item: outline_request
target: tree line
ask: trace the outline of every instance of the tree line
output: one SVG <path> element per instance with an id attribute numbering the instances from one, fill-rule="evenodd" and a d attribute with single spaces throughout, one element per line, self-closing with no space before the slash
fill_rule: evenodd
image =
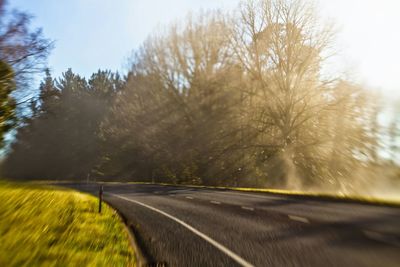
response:
<path id="1" fill-rule="evenodd" d="M 129 71 L 126 75 L 100 70 L 87 79 L 69 70 L 55 80 L 48 71 L 41 85 L 38 99 L 30 102 L 30 116 L 24 118 L 2 167 L 3 176 L 18 179 L 111 180 L 166 182 L 171 183 L 310 189 L 320 186 L 343 192 L 351 192 L 374 184 L 383 170 L 390 181 L 399 181 L 400 174 L 397 163 L 383 155 L 383 136 L 390 137 L 389 152 L 398 155 L 399 122 L 395 120 L 386 130 L 378 120 L 383 108 L 378 97 L 350 81 L 327 74 L 324 70 L 327 60 L 333 53 L 334 29 L 319 18 L 316 11 L 309 2 L 297 0 L 255 0 L 242 2 L 233 13 L 211 11 L 188 15 L 185 21 L 171 26 L 150 36 L 131 58 Z"/>

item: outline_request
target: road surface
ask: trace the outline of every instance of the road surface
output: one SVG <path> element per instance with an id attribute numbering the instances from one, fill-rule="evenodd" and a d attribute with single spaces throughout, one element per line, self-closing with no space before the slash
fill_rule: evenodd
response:
<path id="1" fill-rule="evenodd" d="M 291 197 L 282 195 L 182 187 L 138 184 L 104 184 L 104 199 L 120 212 L 134 230 L 140 245 L 151 263 L 164 263 L 168 266 L 343 266 L 400 266 L 400 208 L 311 198 Z M 70 184 L 69 186 L 79 190 L 97 194 L 98 184 Z"/>

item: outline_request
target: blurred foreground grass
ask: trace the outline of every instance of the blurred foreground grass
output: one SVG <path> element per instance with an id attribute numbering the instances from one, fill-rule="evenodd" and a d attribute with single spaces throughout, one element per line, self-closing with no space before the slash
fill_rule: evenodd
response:
<path id="1" fill-rule="evenodd" d="M 104 204 L 102 214 L 97 213 L 98 204 L 97 199 L 91 196 L 70 190 L 53 187 L 33 185 L 25 185 L 0 182 L 0 266 L 135 266 L 133 251 L 129 244 L 128 235 L 117 214 L 108 206 Z"/>

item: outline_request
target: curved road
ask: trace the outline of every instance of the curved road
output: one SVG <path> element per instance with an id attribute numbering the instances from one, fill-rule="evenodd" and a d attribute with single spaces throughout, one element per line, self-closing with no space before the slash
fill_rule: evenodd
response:
<path id="1" fill-rule="evenodd" d="M 104 184 L 104 199 L 121 212 L 135 232 L 141 246 L 151 263 L 164 263 L 168 266 L 341 266 L 400 266 L 400 208 L 302 197 L 292 197 L 273 194 L 240 192 L 236 191 L 138 184 Z M 72 184 L 68 186 L 97 195 L 98 184 Z"/>

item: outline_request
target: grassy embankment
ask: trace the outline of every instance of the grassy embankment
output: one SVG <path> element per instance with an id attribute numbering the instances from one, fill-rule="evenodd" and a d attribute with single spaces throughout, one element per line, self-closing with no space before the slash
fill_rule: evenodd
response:
<path id="1" fill-rule="evenodd" d="M 135 266 L 134 252 L 129 243 L 128 234 L 115 211 L 104 204 L 102 214 L 97 213 L 98 205 L 97 198 L 71 190 L 54 187 L 34 185 L 25 185 L 0 182 L 0 266 Z"/>

